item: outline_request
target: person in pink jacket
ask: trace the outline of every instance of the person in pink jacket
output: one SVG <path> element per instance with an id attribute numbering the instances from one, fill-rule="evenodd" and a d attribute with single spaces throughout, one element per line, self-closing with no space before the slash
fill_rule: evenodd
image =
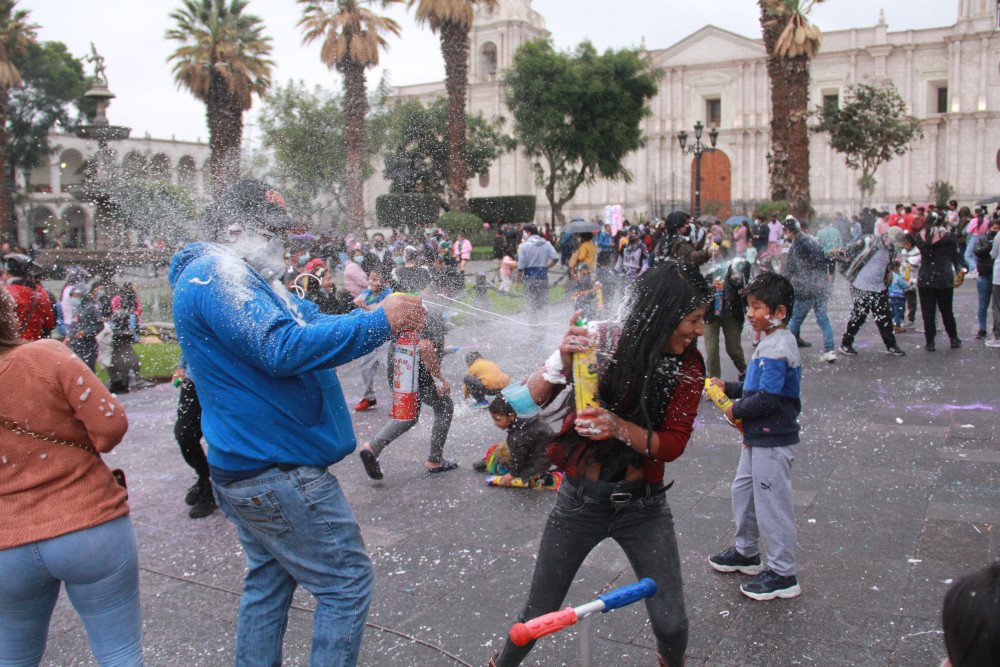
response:
<path id="1" fill-rule="evenodd" d="M 467 262 L 471 259 L 471 257 L 473 247 L 471 242 L 466 238 L 462 232 L 458 232 L 452 250 L 453 257 L 458 263 L 459 270 L 464 273 Z"/>
<path id="2" fill-rule="evenodd" d="M 360 244 L 355 243 L 349 253 L 349 260 L 346 265 L 344 271 L 344 286 L 353 298 L 357 298 L 363 290 L 368 287 L 368 281 L 366 273 L 361 264 L 364 260 L 364 252 Z"/>

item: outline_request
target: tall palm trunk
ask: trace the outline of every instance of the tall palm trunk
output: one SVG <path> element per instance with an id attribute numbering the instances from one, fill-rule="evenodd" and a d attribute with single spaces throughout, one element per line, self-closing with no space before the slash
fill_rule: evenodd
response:
<path id="1" fill-rule="evenodd" d="M 356 63 L 350 62 L 342 64 L 339 68 L 343 76 L 344 96 L 343 105 L 345 117 L 346 165 L 347 189 L 347 229 L 356 235 L 364 234 L 363 170 L 364 164 L 364 126 L 368 105 L 366 89 L 366 77 L 364 67 Z"/>
<path id="2" fill-rule="evenodd" d="M 802 55 L 790 58 L 776 55 L 776 45 L 785 25 L 767 9 L 770 0 L 761 0 L 761 22 L 766 50 L 768 57 L 767 66 L 771 89 L 772 112 L 771 127 L 771 150 L 773 158 L 770 168 L 771 200 L 787 200 L 791 214 L 802 220 L 809 219 L 811 203 L 809 173 L 810 165 L 808 121 L 809 57 Z"/>
<path id="3" fill-rule="evenodd" d="M 7 115 L 9 98 L 7 88 L 0 88 L 0 230 L 5 230 L 9 241 L 14 245 L 18 244 L 16 221 L 11 219 L 10 201 L 11 197 L 10 189 L 13 185 L 13 179 L 8 179 L 7 174 L 8 170 L 7 157 L 10 147 L 10 139 L 5 122 Z"/>
<path id="4" fill-rule="evenodd" d="M 448 179 L 449 211 L 466 211 L 468 207 L 466 199 L 467 154 L 466 137 L 467 133 L 466 102 L 468 87 L 468 78 L 467 64 L 470 45 L 469 41 L 468 28 L 456 22 L 448 21 L 441 24 L 440 39 L 446 74 L 446 89 L 448 98 L 449 154 Z"/>
<path id="5" fill-rule="evenodd" d="M 788 156 L 787 191 L 790 213 L 800 220 L 808 220 L 811 215 L 810 174 L 810 145 L 807 121 L 809 116 L 808 103 L 810 77 L 809 60 L 805 55 L 785 60 L 787 83 L 787 102 L 789 109 L 788 132 L 789 139 Z"/>
<path id="6" fill-rule="evenodd" d="M 220 76 L 213 74 L 206 106 L 206 110 L 209 132 L 209 142 L 211 151 L 209 165 L 214 200 L 239 178 L 242 131 L 242 109 L 233 99 L 224 81 Z"/>
<path id="7" fill-rule="evenodd" d="M 768 55 L 767 64 L 771 96 L 771 105 L 770 138 L 772 158 L 770 165 L 770 196 L 772 201 L 786 200 L 788 196 L 787 184 L 788 178 L 788 147 L 789 129 L 787 123 L 789 116 L 787 90 L 787 84 L 784 74 L 782 59 L 774 54 L 778 38 L 782 30 L 780 23 L 771 17 L 763 2 L 761 2 L 761 19 L 765 48 Z"/>

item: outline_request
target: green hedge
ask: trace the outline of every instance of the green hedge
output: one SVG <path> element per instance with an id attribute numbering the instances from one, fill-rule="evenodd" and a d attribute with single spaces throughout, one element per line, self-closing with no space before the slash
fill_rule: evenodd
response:
<path id="1" fill-rule="evenodd" d="M 441 206 L 439 200 L 432 195 L 420 194 L 390 194 L 377 197 L 375 209 L 377 222 L 384 227 L 423 227 L 434 223 L 440 214 Z"/>
<path id="2" fill-rule="evenodd" d="M 437 225 L 446 231 L 451 237 L 460 232 L 475 245 L 484 245 L 492 239 L 492 233 L 484 229 L 484 224 L 482 220 L 472 213 L 449 212 L 442 215 L 437 221 Z"/>
<path id="3" fill-rule="evenodd" d="M 469 198 L 468 203 L 470 212 L 476 215 L 482 220 L 491 224 L 516 223 L 525 223 L 534 221 L 536 206 L 536 199 L 534 195 L 520 195 L 516 196 L 505 196 Z"/>

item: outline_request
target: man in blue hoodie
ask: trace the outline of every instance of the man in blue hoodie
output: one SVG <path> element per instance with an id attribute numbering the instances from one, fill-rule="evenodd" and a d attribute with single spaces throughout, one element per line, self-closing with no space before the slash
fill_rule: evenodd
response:
<path id="1" fill-rule="evenodd" d="M 284 238 L 292 224 L 280 195 L 259 181 L 245 180 L 223 193 L 212 214 L 215 229 L 228 232 L 227 244 L 193 243 L 173 256 L 169 273 L 178 340 L 200 394 L 211 481 L 221 510 L 234 525 L 246 555 L 247 566 L 237 628 L 236 665 L 280 665 L 283 636 L 293 592 L 299 584 L 316 596 L 311 664 L 355 665 L 372 590 L 372 567 L 355 517 L 335 477 L 326 469 L 355 450 L 355 436 L 335 367 L 372 352 L 396 331 L 422 329 L 426 314 L 418 297 L 395 295 L 385 300 L 381 309 L 338 316 L 322 315 L 314 304 L 289 294 L 279 282 L 283 269 Z"/>

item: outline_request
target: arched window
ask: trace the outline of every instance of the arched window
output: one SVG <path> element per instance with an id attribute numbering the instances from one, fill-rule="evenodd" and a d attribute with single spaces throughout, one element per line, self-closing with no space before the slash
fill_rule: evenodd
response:
<path id="1" fill-rule="evenodd" d="M 483 188 L 489 187 L 490 181 L 490 174 L 488 170 L 479 175 L 479 185 Z"/>
<path id="2" fill-rule="evenodd" d="M 146 158 L 141 154 L 134 150 L 125 154 L 122 160 L 121 169 L 126 179 L 142 179 L 146 176 L 147 163 Z"/>
<path id="3" fill-rule="evenodd" d="M 178 162 L 178 185 L 193 194 L 197 189 L 197 167 L 194 158 L 189 155 L 181 156 Z"/>
<path id="4" fill-rule="evenodd" d="M 154 181 L 160 181 L 168 183 L 171 181 L 171 160 L 166 154 L 158 153 L 151 158 L 148 170 L 149 178 Z"/>
<path id="5" fill-rule="evenodd" d="M 74 149 L 69 149 L 64 151 L 59 157 L 60 183 L 61 190 L 65 192 L 69 186 L 82 183 L 84 179 L 84 160 L 82 154 L 78 151 Z"/>
<path id="6" fill-rule="evenodd" d="M 484 82 L 493 81 L 496 79 L 498 66 L 498 58 L 496 45 L 491 42 L 487 42 L 480 48 L 480 80 Z"/>

